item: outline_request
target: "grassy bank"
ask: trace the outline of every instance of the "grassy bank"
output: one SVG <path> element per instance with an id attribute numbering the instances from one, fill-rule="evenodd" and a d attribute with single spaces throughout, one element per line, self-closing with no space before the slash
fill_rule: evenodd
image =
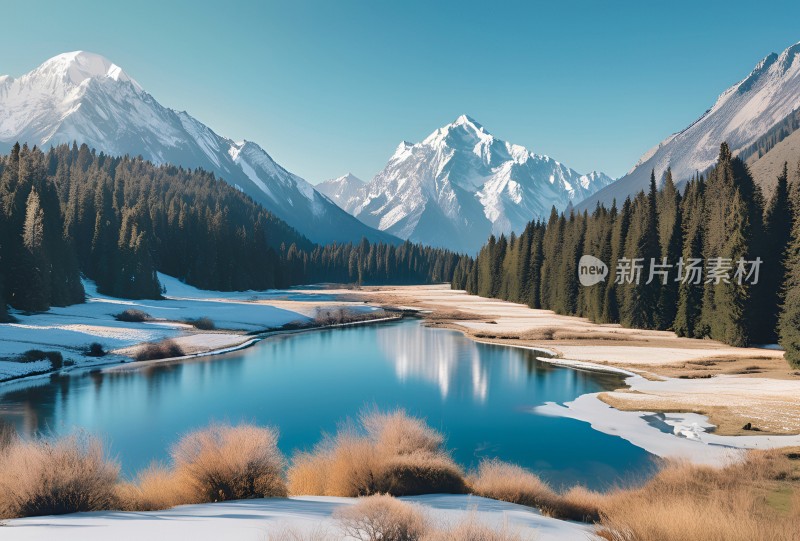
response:
<path id="1" fill-rule="evenodd" d="M 185 435 L 171 448 L 169 464 L 152 466 L 130 481 L 120 480 L 118 463 L 109 458 L 98 438 L 78 433 L 60 439 L 22 440 L 7 426 L 0 429 L 0 517 L 8 518 L 113 509 L 136 511 L 163 509 L 178 505 L 294 495 L 347 496 L 365 498 L 337 519 L 342 529 L 363 531 L 362 539 L 394 539 L 379 531 L 404 531 L 402 539 L 445 539 L 452 535 L 465 539 L 519 539 L 515 532 L 493 530 L 490 537 L 478 535 L 484 526 L 469 523 L 444 525 L 429 523 L 421 510 L 391 497 L 418 494 L 448 493 L 471 494 L 537 508 L 546 516 L 594 523 L 598 537 L 612 541 L 643 540 L 795 540 L 800 516 L 800 452 L 791 450 L 750 452 L 744 461 L 722 468 L 702 467 L 679 462 L 665 462 L 658 473 L 641 487 L 621 487 L 601 494 L 578 486 L 557 492 L 532 472 L 500 461 L 484 461 L 475 472 L 465 472 L 451 459 L 442 435 L 422 421 L 400 412 L 368 411 L 336 433 L 323 438 L 315 448 L 287 460 L 278 449 L 278 432 L 270 427 L 215 425 Z"/>

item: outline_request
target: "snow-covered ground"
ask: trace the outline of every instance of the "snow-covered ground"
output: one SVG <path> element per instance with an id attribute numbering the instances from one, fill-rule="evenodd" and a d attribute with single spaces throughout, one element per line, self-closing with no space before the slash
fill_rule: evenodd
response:
<path id="1" fill-rule="evenodd" d="M 98 293 L 93 282 L 84 280 L 87 303 L 52 309 L 46 312 L 29 315 L 12 312 L 19 322 L 0 325 L 0 381 L 49 370 L 50 361 L 20 362 L 14 359 L 26 351 L 33 349 L 61 352 L 67 364 L 83 367 L 121 361 L 133 353 L 134 346 L 167 338 L 175 339 L 188 355 L 242 346 L 253 339 L 247 333 L 279 327 L 288 323 L 309 321 L 320 306 L 347 306 L 350 311 L 367 311 L 375 308 L 363 304 L 337 301 L 323 290 L 282 290 L 231 292 L 204 291 L 185 284 L 170 276 L 159 274 L 159 279 L 166 289 L 165 300 L 130 300 L 113 298 Z M 142 310 L 155 319 L 142 323 L 119 322 L 113 316 L 127 309 Z M 183 321 L 209 317 L 218 329 L 211 332 L 198 331 Z M 99 358 L 87 357 L 84 353 L 92 342 L 100 343 L 105 350 L 114 353 Z"/>
<path id="2" fill-rule="evenodd" d="M 351 539 L 342 536 L 332 515 L 339 508 L 356 503 L 353 498 L 317 497 L 308 496 L 285 499 L 267 499 L 184 506 L 164 511 L 148 512 L 97 512 L 10 520 L 0 531 L 0 537 L 5 541 L 29 540 L 90 541 L 125 541 L 190 539 L 194 541 L 234 540 L 239 541 L 271 541 L 279 533 L 287 530 L 300 533 L 327 532 L 332 539 Z M 473 496 L 451 495 L 426 495 L 402 499 L 422 506 L 435 524 L 445 526 L 470 518 L 497 528 L 507 527 L 537 541 L 584 541 L 592 538 L 592 526 L 544 517 L 535 509 Z"/>

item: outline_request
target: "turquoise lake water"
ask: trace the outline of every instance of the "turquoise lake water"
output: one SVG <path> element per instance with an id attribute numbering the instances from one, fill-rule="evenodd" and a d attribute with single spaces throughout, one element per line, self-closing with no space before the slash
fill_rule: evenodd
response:
<path id="1" fill-rule="evenodd" d="M 592 430 L 588 423 L 536 414 L 531 409 L 546 402 L 565 403 L 582 394 L 622 387 L 622 377 L 553 366 L 536 360 L 534 351 L 476 343 L 455 331 L 425 327 L 416 319 L 398 322 L 349 327 L 268 338 L 253 347 L 233 353 L 126 371 L 79 373 L 0 390 L 0 417 L 14 423 L 22 434 L 62 434 L 78 427 L 103 436 L 128 476 L 156 460 L 167 461 L 169 447 L 182 433 L 215 421 L 248 421 L 278 427 L 283 452 L 311 449 L 323 432 L 334 432 L 341 421 L 355 417 L 366 407 L 391 408 L 402 407 L 444 433 L 455 460 L 468 469 L 477 465 L 483 457 L 496 457 L 528 467 L 556 485 L 580 483 L 596 489 L 640 480 L 653 470 L 652 456 L 624 440 Z"/>

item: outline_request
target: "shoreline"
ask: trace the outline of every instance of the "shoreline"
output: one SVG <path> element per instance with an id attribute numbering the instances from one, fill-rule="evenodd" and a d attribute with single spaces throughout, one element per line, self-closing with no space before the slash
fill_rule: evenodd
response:
<path id="1" fill-rule="evenodd" d="M 10 387 L 18 385 L 23 387 L 30 383 L 38 380 L 62 375 L 69 376 L 80 375 L 84 373 L 98 372 L 107 373 L 111 372 L 142 369 L 149 366 L 164 365 L 183 362 L 204 357 L 214 357 L 249 348 L 266 339 L 278 336 L 289 336 L 295 334 L 345 327 L 400 320 L 405 316 L 401 316 L 370 319 L 327 325 L 305 327 L 301 329 L 269 330 L 259 333 L 237 334 L 235 330 L 225 329 L 216 334 L 246 337 L 251 338 L 238 344 L 215 349 L 205 350 L 195 352 L 181 356 L 138 361 L 134 360 L 120 360 L 97 363 L 90 366 L 70 366 L 62 369 L 24 375 L 0 381 L 0 392 L 6 391 Z M 147 343 L 143 342 L 125 349 L 139 348 Z M 184 337 L 198 336 L 203 333 L 188 334 Z M 130 358 L 124 355 L 109 353 L 118 357 Z"/>

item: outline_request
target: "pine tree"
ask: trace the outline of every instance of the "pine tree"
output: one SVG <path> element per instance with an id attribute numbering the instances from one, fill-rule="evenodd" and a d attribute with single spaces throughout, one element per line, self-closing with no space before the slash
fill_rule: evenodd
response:
<path id="1" fill-rule="evenodd" d="M 44 212 L 41 206 L 39 197 L 36 191 L 32 190 L 28 196 L 22 236 L 24 255 L 25 274 L 15 295 L 15 306 L 22 310 L 29 311 L 42 311 L 49 309 L 50 275 L 49 261 L 44 250 Z"/>
<path id="2" fill-rule="evenodd" d="M 680 195 L 675 187 L 670 168 L 666 174 L 664 185 L 657 198 L 659 239 L 662 262 L 672 266 L 677 265 L 682 252 L 682 221 L 680 199 Z M 675 320 L 679 298 L 679 282 L 675 280 L 672 272 L 665 283 L 660 284 L 658 307 L 655 313 L 655 321 L 656 327 L 662 330 L 673 328 Z"/>
<path id="3" fill-rule="evenodd" d="M 787 271 L 783 289 L 783 301 L 779 321 L 779 343 L 785 351 L 784 357 L 794 368 L 800 368 L 800 191 L 795 183 L 791 192 L 792 200 L 793 224 L 790 243 L 786 255 L 786 265 Z M 798 171 L 798 178 L 800 181 L 800 165 Z"/>
<path id="4" fill-rule="evenodd" d="M 782 295 L 782 287 L 787 271 L 785 255 L 791 240 L 792 224 L 792 214 L 788 189 L 788 164 L 784 163 L 782 172 L 779 176 L 775 192 L 765 213 L 763 242 L 756 255 L 763 259 L 759 283 L 754 294 L 757 298 L 755 340 L 761 343 L 774 343 L 777 338 L 777 331 Z"/>
<path id="5" fill-rule="evenodd" d="M 697 283 L 694 277 L 688 276 L 686 268 L 693 260 L 702 261 L 704 242 L 704 223 L 705 219 L 703 194 L 705 186 L 704 179 L 700 177 L 691 181 L 686 188 L 685 195 L 681 203 L 682 226 L 684 239 L 681 258 L 683 263 L 682 276 L 675 276 L 679 280 L 678 303 L 674 326 L 674 330 L 678 336 L 693 337 L 699 338 L 708 333 L 702 328 L 701 311 L 703 299 L 703 288 L 702 275 Z"/>

